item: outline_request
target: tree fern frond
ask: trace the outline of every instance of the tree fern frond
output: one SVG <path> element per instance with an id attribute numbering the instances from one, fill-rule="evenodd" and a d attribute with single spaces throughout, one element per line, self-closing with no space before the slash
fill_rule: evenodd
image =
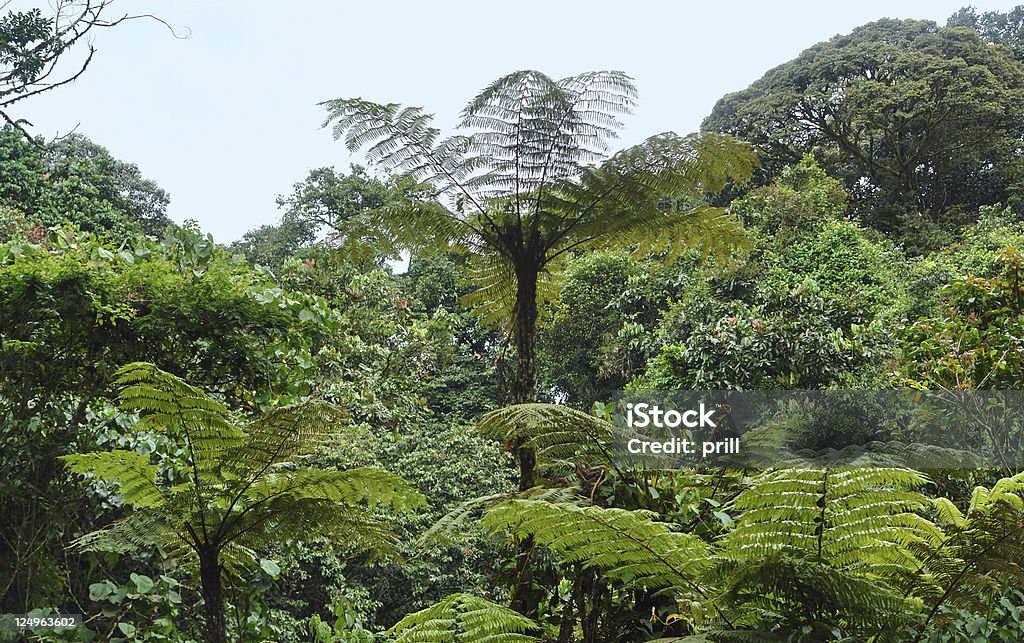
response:
<path id="1" fill-rule="evenodd" d="M 850 468 L 838 469 L 796 468 L 765 472 L 734 499 L 734 509 L 742 511 L 735 528 L 722 538 L 714 574 L 724 581 L 723 608 L 752 625 L 809 623 L 812 627 L 869 630 L 880 622 L 905 623 L 919 611 L 923 596 L 932 596 L 940 590 L 933 579 L 921 574 L 928 550 L 941 544 L 945 536 L 939 528 L 919 514 L 928 503 L 916 490 L 928 481 L 916 471 L 893 468 Z"/>
<path id="2" fill-rule="evenodd" d="M 115 382 L 120 388 L 119 401 L 122 408 L 140 412 L 144 416 L 140 421 L 153 428 L 163 429 L 182 436 L 197 468 L 204 471 L 218 466 L 216 454 L 227 448 L 233 447 L 242 443 L 244 435 L 231 421 L 229 413 L 224 405 L 174 375 L 167 373 L 148 363 L 136 362 L 119 369 Z"/>
<path id="3" fill-rule="evenodd" d="M 562 469 L 575 470 L 575 464 L 609 464 L 611 459 L 610 446 L 613 430 L 612 425 L 604 420 L 565 406 L 535 403 L 510 406 L 490 412 L 481 419 L 478 428 L 483 434 L 498 437 L 509 443 L 519 439 L 524 439 L 523 445 L 535 449 L 539 463 Z"/>
<path id="4" fill-rule="evenodd" d="M 397 537 L 391 525 L 378 516 L 360 507 L 341 505 L 328 500 L 313 498 L 287 500 L 278 498 L 252 509 L 241 519 L 226 521 L 228 526 L 222 537 L 224 541 L 257 550 L 270 544 L 298 540 L 304 541 L 321 537 L 328 537 L 344 546 L 348 554 L 364 553 L 372 560 L 400 561 Z"/>
<path id="5" fill-rule="evenodd" d="M 967 609 L 984 611 L 983 598 L 1000 587 L 1024 585 L 1024 473 L 998 480 L 991 489 L 979 487 L 974 490 L 969 508 L 965 514 L 953 513 L 947 508 L 953 519 L 947 528 L 948 538 L 939 545 L 928 548 L 925 570 L 945 589 L 933 603 L 925 625 L 937 616 L 940 606 L 947 603 Z"/>
<path id="6" fill-rule="evenodd" d="M 338 407 L 321 401 L 311 401 L 270 410 L 246 427 L 244 441 L 237 446 L 225 449 L 221 466 L 239 474 L 258 472 L 265 467 L 312 454 L 338 437 L 346 425 L 347 415 Z"/>
<path id="7" fill-rule="evenodd" d="M 637 146 L 621 151 L 599 167 L 587 169 L 578 184 L 562 182 L 551 198 L 555 200 L 548 208 L 572 224 L 558 240 L 564 247 L 628 248 L 639 245 L 644 252 L 664 252 L 671 249 L 670 257 L 698 245 L 717 253 L 745 240 L 740 224 L 732 215 L 703 203 L 704 196 L 720 191 L 727 181 L 746 182 L 756 166 L 756 155 L 748 145 L 730 138 L 704 133 L 681 137 L 672 133 L 665 133 L 651 138 Z"/>
<path id="8" fill-rule="evenodd" d="M 141 508 L 103 529 L 88 533 L 73 541 L 70 547 L 84 551 L 104 551 L 118 553 L 124 553 L 159 548 L 166 552 L 181 553 L 189 548 L 183 536 L 181 522 L 174 513 L 163 508 Z"/>
<path id="9" fill-rule="evenodd" d="M 474 526 L 470 523 L 479 517 L 487 508 L 511 499 L 527 499 L 552 503 L 584 505 L 589 503 L 588 499 L 584 498 L 568 488 L 546 488 L 538 487 L 526 491 L 501 493 L 478 497 L 459 503 L 451 510 L 440 518 L 423 533 L 416 542 L 417 547 L 447 545 L 461 541 Z"/>
<path id="10" fill-rule="evenodd" d="M 789 469 L 765 473 L 735 499 L 734 507 L 743 511 L 735 529 L 724 537 L 722 556 L 735 560 L 748 560 L 763 557 L 766 552 L 786 551 L 802 557 L 808 556 L 844 567 L 861 564 L 882 564 L 892 557 L 913 561 L 915 557 L 906 545 L 918 542 L 940 543 L 943 534 L 936 526 L 916 513 L 925 506 L 925 498 L 909 489 L 921 486 L 928 480 L 910 469 L 860 469 Z"/>
<path id="11" fill-rule="evenodd" d="M 407 615 L 387 631 L 396 643 L 526 643 L 541 640 L 528 633 L 541 631 L 539 625 L 534 621 L 508 608 L 484 599 L 465 594 L 450 594 L 429 608 Z"/>
<path id="12" fill-rule="evenodd" d="M 729 590 L 720 597 L 721 605 L 729 611 L 736 606 L 754 610 L 759 613 L 763 622 L 771 623 L 781 614 L 799 612 L 801 618 L 815 626 L 826 625 L 856 628 L 859 632 L 885 622 L 891 631 L 897 629 L 899 621 L 908 621 L 920 602 L 905 597 L 902 592 L 878 579 L 823 565 L 813 560 L 778 554 L 772 554 L 740 564 L 719 566 L 716 572 L 728 577 Z"/>
<path id="13" fill-rule="evenodd" d="M 552 177 L 578 176 L 584 164 L 601 160 L 622 125 L 617 116 L 631 112 L 637 92 L 631 78 L 618 71 L 595 71 L 555 81 L 541 72 L 526 70 L 512 73 L 493 82 L 468 104 L 463 113 L 462 127 L 478 130 L 470 137 L 470 153 L 488 161 L 494 168 L 485 181 L 476 183 L 483 196 L 516 195 L 514 211 L 521 217 L 540 209 L 531 202 L 535 193 L 539 198 Z"/>
<path id="14" fill-rule="evenodd" d="M 385 231 L 389 242 L 401 249 L 408 249 L 421 253 L 447 251 L 464 248 L 477 253 L 483 245 L 480 229 L 473 225 L 472 220 L 453 212 L 439 202 L 423 198 L 406 197 L 400 200 L 390 202 L 379 208 L 354 218 L 345 225 L 346 233 L 357 233 L 361 231 Z"/>
<path id="15" fill-rule="evenodd" d="M 263 476 L 247 488 L 244 495 L 247 501 L 257 503 L 270 499 L 284 503 L 309 499 L 329 501 L 336 504 L 351 506 L 364 504 L 372 508 L 387 507 L 397 511 L 407 511 L 424 506 L 425 500 L 423 496 L 410 488 L 402 478 L 392 473 L 371 467 L 362 467 L 354 469 L 339 471 L 312 469 L 273 472 Z"/>
<path id="16" fill-rule="evenodd" d="M 501 254 L 489 253 L 470 255 L 466 268 L 466 273 L 461 282 L 473 289 L 460 298 L 460 302 L 467 307 L 486 325 L 501 327 L 507 327 L 513 316 L 518 285 L 514 264 Z M 557 298 L 560 288 L 559 274 L 557 270 L 544 270 L 538 274 L 536 298 L 539 302 L 552 301 Z"/>
<path id="17" fill-rule="evenodd" d="M 158 466 L 150 463 L 150 457 L 133 451 L 116 450 L 111 452 L 66 455 L 61 457 L 67 464 L 68 469 L 77 474 L 89 474 L 100 480 L 115 483 L 124 503 L 140 508 L 161 506 L 165 500 L 163 492 L 157 483 Z"/>
<path id="18" fill-rule="evenodd" d="M 473 195 L 465 191 L 464 182 L 479 165 L 478 161 L 463 157 L 470 144 L 465 137 L 459 136 L 439 142 L 440 131 L 431 125 L 433 117 L 417 107 L 403 107 L 395 103 L 379 104 L 359 99 L 339 99 L 320 103 L 329 111 L 324 126 L 333 125 L 334 139 L 344 139 L 347 148 L 354 152 L 365 148 L 368 162 L 388 170 L 410 175 L 422 182 L 430 184 L 441 194 L 452 198 L 459 195 L 469 200 L 474 210 L 480 212 L 483 208 Z"/>
<path id="19" fill-rule="evenodd" d="M 711 562 L 707 545 L 692 535 L 672 531 L 669 524 L 654 521 L 652 512 L 577 506 L 527 500 L 510 500 L 488 510 L 480 524 L 489 530 L 506 532 L 518 538 L 532 537 L 537 543 L 547 546 L 559 560 L 599 570 L 606 578 L 623 583 L 627 587 L 638 587 L 669 592 L 677 596 L 704 595 L 698 580 Z"/>

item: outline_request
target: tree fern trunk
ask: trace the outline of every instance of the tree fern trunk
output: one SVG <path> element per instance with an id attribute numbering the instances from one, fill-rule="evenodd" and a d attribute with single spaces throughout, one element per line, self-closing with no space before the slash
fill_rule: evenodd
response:
<path id="1" fill-rule="evenodd" d="M 513 339 L 516 351 L 516 370 L 512 379 L 509 383 L 509 394 L 506 398 L 509 404 L 519 404 L 535 402 L 538 377 L 536 355 L 536 326 L 538 317 L 537 292 L 538 271 L 533 265 L 517 270 L 517 291 L 514 316 Z M 519 490 L 531 489 L 535 484 L 535 455 L 532 449 L 524 448 L 518 442 L 515 446 L 520 470 Z"/>
<path id="2" fill-rule="evenodd" d="M 205 638 L 205 643 L 226 643 L 226 624 L 224 608 L 224 597 L 221 572 L 217 552 L 208 550 L 200 553 L 201 592 L 204 600 Z"/>
<path id="3" fill-rule="evenodd" d="M 508 394 L 503 396 L 508 405 L 535 402 L 537 398 L 536 325 L 538 317 L 537 296 L 538 269 L 534 266 L 525 266 L 517 269 L 517 286 L 516 301 L 513 316 L 513 340 L 516 351 L 516 369 L 512 379 L 508 383 Z M 521 614 L 531 617 L 536 615 L 540 599 L 538 592 L 533 586 L 530 570 L 531 555 L 535 545 L 532 536 L 518 542 L 511 607 Z M 536 454 L 532 448 L 523 446 L 523 439 L 519 437 L 513 444 L 514 452 L 519 468 L 519 490 L 524 491 L 535 486 Z"/>

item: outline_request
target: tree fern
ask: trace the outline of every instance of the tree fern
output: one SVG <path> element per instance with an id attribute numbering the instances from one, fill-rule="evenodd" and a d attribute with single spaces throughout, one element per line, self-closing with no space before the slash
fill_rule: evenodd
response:
<path id="1" fill-rule="evenodd" d="M 146 455 L 123 451 L 71 455 L 64 458 L 70 470 L 115 485 L 125 505 L 135 510 L 105 529 L 85 535 L 74 543 L 81 549 L 125 551 L 156 548 L 167 557 L 194 557 L 200 565 L 208 641 L 225 640 L 221 573 L 255 562 L 253 552 L 271 543 L 303 540 L 328 535 L 345 542 L 353 552 L 364 551 L 371 557 L 397 557 L 396 537 L 390 526 L 375 510 L 408 510 L 423 504 L 423 499 L 396 475 L 367 467 L 340 472 L 303 467 L 305 458 L 344 433 L 346 416 L 335 407 L 317 401 L 273 410 L 241 429 L 223 405 L 192 386 L 150 364 L 133 363 L 118 371 L 121 409 L 140 412 L 140 426 L 166 432 L 182 442 L 186 456 L 180 471 L 162 472 Z"/>
<path id="2" fill-rule="evenodd" d="M 388 632 L 396 643 L 527 643 L 541 640 L 530 633 L 539 633 L 538 623 L 510 609 L 471 595 L 457 593 L 450 595 L 428 608 L 408 615 L 392 627 Z"/>
<path id="3" fill-rule="evenodd" d="M 618 71 L 594 71 L 557 80 L 537 71 L 518 71 L 494 81 L 465 106 L 457 134 L 444 139 L 423 109 L 356 99 L 337 99 L 322 103 L 328 114 L 325 124 L 352 151 L 364 150 L 370 164 L 414 177 L 422 185 L 399 203 L 350 221 L 354 233 L 365 230 L 383 231 L 399 245 L 418 251 L 465 249 L 480 259 L 475 266 L 476 301 L 487 318 L 502 323 L 510 332 L 517 353 L 516 376 L 510 379 L 509 402 L 530 402 L 535 398 L 536 376 L 534 338 L 538 303 L 557 275 L 557 261 L 569 251 L 623 245 L 645 252 L 702 243 L 718 251 L 739 238 L 736 222 L 702 201 L 707 194 L 719 191 L 728 180 L 747 181 L 753 170 L 756 158 L 751 147 L 732 139 L 706 133 L 683 137 L 668 133 L 650 138 L 642 144 L 610 156 L 610 145 L 622 125 L 618 117 L 631 111 L 637 94 L 631 78 Z"/>
<path id="4" fill-rule="evenodd" d="M 682 137 L 668 132 L 610 156 L 611 143 L 622 126 L 619 117 L 632 109 L 637 92 L 631 78 L 619 71 L 594 71 L 557 80 L 531 69 L 501 77 L 475 96 L 463 110 L 459 133 L 444 139 L 423 109 L 356 99 L 338 99 L 323 103 L 335 139 L 343 139 L 349 151 L 365 150 L 367 161 L 386 170 L 409 175 L 422 184 L 401 202 L 349 221 L 354 230 L 368 229 L 416 252 L 463 248 L 473 256 L 476 309 L 505 330 L 515 360 L 499 360 L 499 400 L 502 405 L 537 401 L 536 327 L 540 303 L 552 291 L 559 264 L 568 253 L 596 248 L 623 247 L 666 255 L 697 243 L 722 252 L 741 237 L 737 222 L 705 202 L 708 195 L 720 191 L 728 181 L 746 182 L 757 164 L 753 148 L 734 139 L 706 133 Z M 520 492 L 535 486 L 535 452 L 519 437 L 509 445 L 518 460 Z"/>

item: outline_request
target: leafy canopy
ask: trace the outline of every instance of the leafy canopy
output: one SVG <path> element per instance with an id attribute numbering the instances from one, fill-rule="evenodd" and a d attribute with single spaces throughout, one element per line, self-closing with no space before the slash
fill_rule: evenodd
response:
<path id="1" fill-rule="evenodd" d="M 746 89 L 722 97 L 701 127 L 706 130 L 736 135 L 763 148 L 768 178 L 813 150 L 829 173 L 842 178 L 868 223 L 885 231 L 915 234 L 927 223 L 945 224 L 958 219 L 941 216 L 948 212 L 975 212 L 977 207 L 1005 200 L 1014 193 L 1020 166 L 1017 141 L 1024 114 L 1019 107 L 1024 97 L 1024 70 L 1007 49 L 986 44 L 977 34 L 965 28 L 941 28 L 929 21 L 882 19 L 806 49 L 799 57 L 771 70 Z M 916 243 L 927 246 L 930 240 L 923 237 Z"/>

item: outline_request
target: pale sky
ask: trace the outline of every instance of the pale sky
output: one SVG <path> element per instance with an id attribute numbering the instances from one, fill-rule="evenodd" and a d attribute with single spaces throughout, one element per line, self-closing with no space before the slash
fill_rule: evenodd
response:
<path id="1" fill-rule="evenodd" d="M 155 22 L 131 22 L 95 35 L 96 56 L 89 70 L 73 85 L 18 104 L 11 114 L 34 123 L 33 133 L 51 137 L 75 127 L 121 159 L 132 162 L 171 194 L 170 216 L 178 222 L 194 218 L 220 242 L 229 243 L 256 226 L 278 221 L 275 199 L 314 168 L 331 164 L 347 170 L 352 157 L 321 125 L 325 114 L 317 102 L 347 96 L 422 106 L 436 115 L 439 128 L 452 129 L 464 104 L 492 80 L 517 69 L 537 69 L 557 78 L 598 69 L 619 69 L 635 77 L 640 93 L 636 113 L 628 118 L 619 144 L 626 146 L 663 131 L 694 132 L 720 96 L 742 88 L 815 43 L 882 17 L 933 19 L 941 24 L 969 0 L 754 2 L 630 2 L 531 0 L 504 2 L 363 2 L 312 0 L 118 0 L 113 9 L 158 15 L 190 38 L 179 40 Z M 979 10 L 1009 10 L 1016 2 L 977 2 Z"/>

